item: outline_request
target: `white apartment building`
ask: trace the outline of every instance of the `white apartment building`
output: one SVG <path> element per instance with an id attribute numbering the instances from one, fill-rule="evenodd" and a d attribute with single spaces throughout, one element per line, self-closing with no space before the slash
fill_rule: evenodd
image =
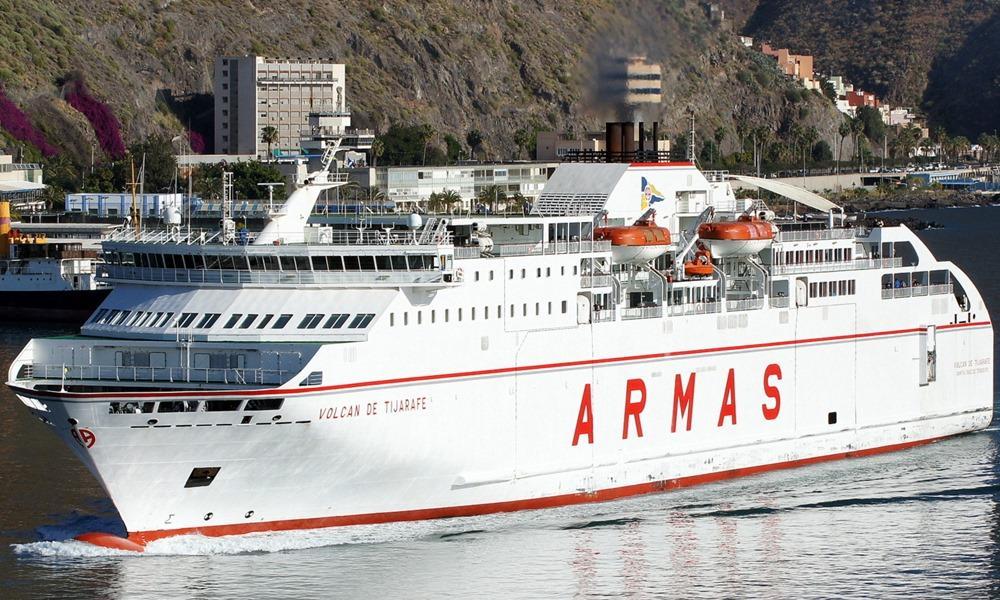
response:
<path id="1" fill-rule="evenodd" d="M 363 187 L 369 187 L 372 182 L 398 210 L 408 210 L 422 205 L 427 202 L 432 194 L 449 190 L 457 192 L 463 200 L 463 210 L 475 209 L 478 196 L 483 189 L 496 185 L 502 193 L 510 194 L 519 193 L 530 201 L 536 200 L 559 163 L 553 162 L 523 163 L 396 167 L 383 167 L 349 170 L 350 179 L 359 183 Z"/>
<path id="2" fill-rule="evenodd" d="M 80 213 L 102 217 L 114 217 L 130 215 L 133 197 L 131 193 L 72 193 L 66 195 L 65 204 L 65 211 L 71 213 Z M 135 195 L 136 206 L 141 216 L 146 217 L 162 217 L 164 209 L 172 207 L 179 211 L 183 210 L 184 200 L 184 195 L 179 193 L 144 193 Z"/>
<path id="3" fill-rule="evenodd" d="M 258 56 L 217 57 L 214 68 L 215 122 L 215 152 L 219 154 L 249 154 L 261 157 L 267 153 L 268 145 L 260 140 L 265 127 L 272 126 L 278 130 L 278 141 L 271 145 L 272 152 L 287 150 L 298 151 L 301 134 L 309 128 L 310 113 L 347 114 L 347 107 L 344 64 L 308 59 L 277 59 Z"/>

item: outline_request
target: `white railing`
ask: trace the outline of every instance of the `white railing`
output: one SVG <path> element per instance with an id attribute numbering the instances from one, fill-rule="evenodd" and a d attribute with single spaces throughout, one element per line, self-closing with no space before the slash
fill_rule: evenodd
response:
<path id="1" fill-rule="evenodd" d="M 111 281 L 135 281 L 192 284 L 212 284 L 229 285 L 252 284 L 281 286 L 286 285 L 333 284 L 350 285 L 372 284 L 381 285 L 410 285 L 447 283 L 445 276 L 451 274 L 438 271 L 383 271 L 324 272 L 318 271 L 301 272 L 283 271 L 259 271 L 204 269 L 171 269 L 147 267 L 136 267 L 104 264 L 99 266 L 99 273 Z"/>
<path id="2" fill-rule="evenodd" d="M 482 256 L 483 250 L 477 246 L 471 247 L 454 247 L 454 259 L 470 259 L 479 258 Z"/>
<path id="3" fill-rule="evenodd" d="M 776 297 L 770 297 L 769 301 L 771 308 L 788 308 L 790 304 L 790 298 L 787 296 L 780 296 Z"/>
<path id="4" fill-rule="evenodd" d="M 644 319 L 655 318 L 659 318 L 663 316 L 663 308 L 660 306 L 652 306 L 654 307 L 632 308 L 624 308 L 620 310 L 620 313 L 622 320 Z"/>
<path id="5" fill-rule="evenodd" d="M 598 252 L 607 252 L 611 250 L 611 241 L 577 241 L 575 242 L 555 242 L 544 245 L 540 243 L 506 244 L 495 244 L 491 251 L 492 255 L 503 257 L 518 256 L 566 254 Z"/>
<path id="6" fill-rule="evenodd" d="M 292 373 L 282 370 L 211 368 L 115 366 L 92 365 L 32 364 L 31 378 L 65 381 L 96 381 L 174 383 L 210 383 L 240 385 L 279 385 L 285 382 Z"/>
<path id="7" fill-rule="evenodd" d="M 788 264 L 772 266 L 772 273 L 776 275 L 812 273 L 819 272 L 830 272 L 892 268 L 902 267 L 902 258 L 896 257 L 894 258 L 872 259 L 856 259 L 852 261 L 837 261 L 802 264 Z"/>
<path id="8" fill-rule="evenodd" d="M 857 237 L 863 237 L 867 233 L 864 229 L 846 228 L 840 228 L 836 229 L 806 230 L 780 230 L 775 237 L 775 241 L 780 242 L 808 241 L 843 239 L 849 239 Z"/>
<path id="9" fill-rule="evenodd" d="M 764 298 L 757 298 L 755 299 L 727 300 L 726 303 L 726 310 L 730 312 L 740 311 L 757 310 L 763 308 L 764 304 Z"/>
<path id="10" fill-rule="evenodd" d="M 615 312 L 612 308 L 612 310 L 608 310 L 592 311 L 592 322 L 598 323 L 601 322 L 611 322 L 615 321 Z"/>
<path id="11" fill-rule="evenodd" d="M 668 306 L 666 312 L 671 316 L 682 316 L 696 314 L 714 314 L 722 312 L 722 302 L 704 302 L 702 303 L 684 304 Z"/>
<path id="12" fill-rule="evenodd" d="M 953 284 L 918 285 L 894 288 L 883 288 L 881 291 L 881 298 L 886 299 L 916 297 L 953 294 Z"/>
<path id="13" fill-rule="evenodd" d="M 581 288 L 589 288 L 610 287 L 612 284 L 612 277 L 609 275 L 583 275 L 581 278 Z"/>

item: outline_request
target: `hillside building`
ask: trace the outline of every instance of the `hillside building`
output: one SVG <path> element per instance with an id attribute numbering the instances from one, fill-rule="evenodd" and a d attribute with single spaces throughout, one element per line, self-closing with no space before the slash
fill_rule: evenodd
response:
<path id="1" fill-rule="evenodd" d="M 803 55 L 791 54 L 789 50 L 785 48 L 775 50 L 769 44 L 763 43 L 761 49 L 763 53 L 776 59 L 778 66 L 786 75 L 799 81 L 808 89 L 819 89 L 819 83 L 814 80 L 813 56 L 809 55 Z"/>
<path id="2" fill-rule="evenodd" d="M 65 196 L 65 212 L 70 213 L 79 213 L 101 217 L 122 217 L 130 215 L 133 197 L 131 193 L 72 193 Z M 174 208 L 179 211 L 183 209 L 184 201 L 184 195 L 180 193 L 142 193 L 135 196 L 136 206 L 141 217 L 163 217 L 163 211 L 170 207 Z"/>
<path id="3" fill-rule="evenodd" d="M 214 68 L 215 120 L 215 153 L 263 156 L 267 154 L 268 145 L 260 140 L 265 127 L 271 126 L 277 129 L 278 141 L 271 144 L 272 153 L 288 150 L 298 151 L 301 134 L 309 128 L 309 115 L 316 113 L 331 115 L 348 114 L 344 64 L 308 59 L 279 59 L 257 56 L 217 57 Z"/>

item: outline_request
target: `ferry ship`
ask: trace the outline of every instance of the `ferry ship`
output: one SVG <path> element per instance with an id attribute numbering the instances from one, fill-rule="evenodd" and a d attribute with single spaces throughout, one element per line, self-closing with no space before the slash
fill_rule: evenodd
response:
<path id="1" fill-rule="evenodd" d="M 23 231 L 11 228 L 9 202 L 3 199 L 0 203 L 0 320 L 65 321 L 78 325 L 84 322 L 110 293 L 110 287 L 98 277 L 99 247 L 91 247 L 79 240 L 50 239 L 43 233 Z"/>
<path id="2" fill-rule="evenodd" d="M 151 541 L 183 533 L 209 536 L 462 516 L 603 501 L 822 461 L 896 450 L 987 427 L 993 415 L 993 335 L 989 313 L 972 280 L 952 262 L 938 259 L 907 227 L 849 227 L 838 207 L 818 195 L 768 180 L 741 178 L 827 215 L 820 222 L 779 224 L 763 203 L 736 199 L 729 174 L 702 171 L 690 162 L 565 163 L 557 168 L 529 215 L 412 215 L 406 227 L 336 229 L 306 224 L 319 193 L 344 183 L 324 161 L 256 233 L 236 231 L 230 220 L 217 232 L 123 230 L 103 244 L 104 273 L 115 288 L 74 338 L 33 339 L 10 366 L 8 383 L 24 405 L 72 449 L 111 497 L 128 531 L 126 538 L 95 531 L 78 538 L 98 545 L 140 551 Z"/>

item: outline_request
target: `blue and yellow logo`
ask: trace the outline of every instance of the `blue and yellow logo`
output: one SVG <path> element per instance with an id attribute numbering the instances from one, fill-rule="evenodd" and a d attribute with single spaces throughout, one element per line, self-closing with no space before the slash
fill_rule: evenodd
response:
<path id="1" fill-rule="evenodd" d="M 665 200 L 665 196 L 658 190 L 644 177 L 641 178 L 642 194 L 642 210 L 646 209 L 651 205 Z"/>

